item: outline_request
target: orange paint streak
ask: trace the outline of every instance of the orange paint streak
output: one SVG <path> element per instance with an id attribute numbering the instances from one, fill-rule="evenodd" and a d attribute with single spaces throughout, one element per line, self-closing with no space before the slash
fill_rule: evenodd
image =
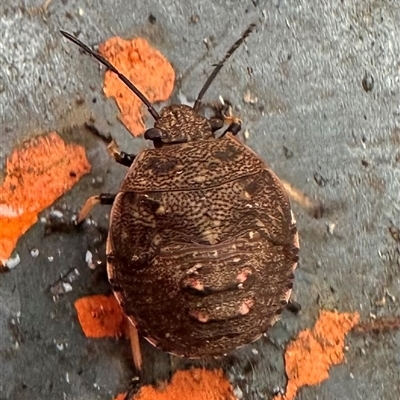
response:
<path id="1" fill-rule="evenodd" d="M 308 329 L 299 333 L 298 337 L 287 346 L 285 354 L 285 359 L 286 373 L 288 377 L 288 382 L 285 395 L 274 396 L 274 400 L 290 400 L 294 399 L 299 389 L 304 386 L 311 385 L 316 385 L 329 378 L 329 368 L 334 365 L 341 364 L 344 360 L 344 350 L 345 336 L 359 321 L 359 313 L 342 313 L 322 311 L 312 331 Z"/>
<path id="2" fill-rule="evenodd" d="M 134 400 L 224 400 L 238 400 L 234 394 L 232 387 L 228 380 L 225 378 L 222 370 L 217 370 L 209 371 L 202 369 L 193 369 L 185 371 L 177 371 L 172 378 L 170 384 L 164 384 L 157 388 L 150 386 L 143 386 L 140 391 L 134 398 Z M 120 394 L 113 400 L 124 400 L 124 394 Z"/>
<path id="3" fill-rule="evenodd" d="M 125 40 L 119 37 L 115 37 L 108 40 L 99 47 L 100 52 L 143 93 L 150 103 L 167 100 L 171 94 L 173 90 L 175 78 L 175 73 L 171 65 L 165 57 L 158 51 L 151 47 L 147 41 L 141 38 L 130 40 Z M 113 72 L 107 71 L 105 75 L 104 84 L 104 92 L 107 97 L 114 97 L 120 110 L 120 119 L 131 133 L 135 136 L 141 135 L 145 131 L 145 126 L 143 120 L 142 103 Z"/>
<path id="4" fill-rule="evenodd" d="M 94 295 L 78 299 L 75 303 L 75 307 L 77 311 L 79 322 L 86 337 L 96 338 L 109 337 L 116 337 L 127 336 L 125 317 L 114 295 L 107 296 L 103 295 Z"/>
<path id="5" fill-rule="evenodd" d="M 37 214 L 50 205 L 59 197 L 74 186 L 83 175 L 87 174 L 91 168 L 85 154 L 85 150 L 81 146 L 65 143 L 55 131 L 46 135 L 34 138 L 24 144 L 13 152 L 6 162 L 6 176 L 0 188 L 0 264 L 4 264 L 11 254 L 20 236 L 26 232 L 37 220 Z"/>

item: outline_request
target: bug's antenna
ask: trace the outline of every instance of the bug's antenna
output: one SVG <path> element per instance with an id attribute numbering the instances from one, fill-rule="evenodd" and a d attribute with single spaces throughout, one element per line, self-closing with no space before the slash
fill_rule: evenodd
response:
<path id="1" fill-rule="evenodd" d="M 238 48 L 250 34 L 257 25 L 253 23 L 244 31 L 240 39 L 235 42 L 227 52 L 225 56 L 215 67 L 213 71 L 205 83 L 200 92 L 194 104 L 193 109 L 194 111 L 198 111 L 201 101 L 205 93 L 208 89 L 212 82 L 223 66 L 224 64 L 230 57 Z"/>
<path id="2" fill-rule="evenodd" d="M 155 120 L 159 120 L 159 115 L 149 101 L 135 86 L 126 76 L 121 73 L 106 59 L 98 53 L 94 51 L 75 37 L 66 31 L 60 30 L 60 33 L 65 37 L 80 47 L 95 58 L 109 70 L 116 74 L 122 82 L 124 82 L 129 89 L 146 105 L 149 112 Z"/>

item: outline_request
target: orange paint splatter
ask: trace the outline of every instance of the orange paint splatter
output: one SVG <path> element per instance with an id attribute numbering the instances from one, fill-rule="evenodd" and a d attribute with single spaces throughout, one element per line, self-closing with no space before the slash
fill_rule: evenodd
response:
<path id="1" fill-rule="evenodd" d="M 165 57 L 158 51 L 151 47 L 147 41 L 141 38 L 130 40 L 125 40 L 119 37 L 115 37 L 108 40 L 99 47 L 99 51 L 122 73 L 140 90 L 151 103 L 159 101 L 164 101 L 168 99 L 173 90 L 175 78 L 175 73 L 171 65 Z M 114 97 L 120 110 L 120 118 L 129 131 L 135 136 L 139 136 L 143 133 L 145 128 L 142 110 L 143 104 L 139 99 L 114 73 L 107 71 L 105 75 L 104 84 L 104 92 L 107 97 Z"/>
<path id="2" fill-rule="evenodd" d="M 309 385 L 316 385 L 329 378 L 329 368 L 333 365 L 341 364 L 344 360 L 344 350 L 345 336 L 359 321 L 359 313 L 342 313 L 322 311 L 313 329 L 300 332 L 297 338 L 288 345 L 285 354 L 285 359 L 286 373 L 288 377 L 288 382 L 285 395 L 274 396 L 274 400 L 291 400 L 295 398 L 297 392 L 301 387 Z"/>
<path id="3" fill-rule="evenodd" d="M 91 168 L 85 154 L 85 150 L 81 146 L 65 143 L 55 131 L 43 136 L 37 137 L 23 144 L 21 148 L 15 150 L 6 162 L 6 175 L 3 183 L 0 188 L 0 264 L 4 265 L 6 261 L 10 256 L 20 236 L 26 232 L 37 220 L 37 214 L 50 205 L 59 197 L 74 186 L 83 175 L 87 174 Z"/>
<path id="4" fill-rule="evenodd" d="M 143 386 L 140 391 L 134 398 L 134 400 L 181 400 L 185 399 L 196 400 L 237 400 L 230 382 L 225 378 L 222 370 L 216 370 L 210 371 L 202 369 L 194 369 L 183 371 L 177 371 L 172 378 L 171 382 L 156 388 L 152 386 Z M 120 394 L 113 400 L 122 400 L 125 394 Z"/>
<path id="5" fill-rule="evenodd" d="M 79 321 L 86 337 L 96 338 L 109 337 L 119 337 L 123 335 L 127 335 L 125 319 L 124 315 L 114 295 L 107 296 L 103 295 L 94 295 L 78 299 L 75 303 L 75 307 L 77 311 Z"/>
<path id="6" fill-rule="evenodd" d="M 116 395 L 118 396 L 113 399 L 115 400 L 125 400 L 126 394 L 127 393 L 122 393 L 118 395 Z"/>

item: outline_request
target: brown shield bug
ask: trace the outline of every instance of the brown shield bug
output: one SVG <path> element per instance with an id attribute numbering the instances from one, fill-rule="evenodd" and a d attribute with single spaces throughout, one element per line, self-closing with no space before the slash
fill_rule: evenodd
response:
<path id="1" fill-rule="evenodd" d="M 154 149 L 147 149 L 134 156 L 112 149 L 116 160 L 130 168 L 117 194 L 103 194 L 90 198 L 82 209 L 78 221 L 84 220 L 94 204 L 113 204 L 107 244 L 107 268 L 110 283 L 117 299 L 132 325 L 135 364 L 140 369 L 141 359 L 134 327 L 152 344 L 166 352 L 185 357 L 219 356 L 258 339 L 277 319 L 287 304 L 293 285 L 293 272 L 297 265 L 299 248 L 298 236 L 287 193 L 278 178 L 258 155 L 238 140 L 235 135 L 240 131 L 240 120 L 234 118 L 228 128 L 216 138 L 215 132 L 223 127 L 223 121 L 215 118 L 208 119 L 198 113 L 202 97 L 225 62 L 252 31 L 255 25 L 250 25 L 239 40 L 230 48 L 223 60 L 219 62 L 201 90 L 193 107 L 182 105 L 172 105 L 164 108 L 158 113 L 140 91 L 108 61 L 71 35 L 62 31 L 63 35 L 84 49 L 117 75 L 144 103 L 155 120 L 154 127 L 145 132 L 144 137 L 154 142 Z"/>

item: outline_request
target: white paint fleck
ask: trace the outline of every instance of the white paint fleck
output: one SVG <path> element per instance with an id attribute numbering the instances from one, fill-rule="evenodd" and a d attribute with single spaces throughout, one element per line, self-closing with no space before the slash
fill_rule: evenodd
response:
<path id="1" fill-rule="evenodd" d="M 238 400 L 244 399 L 243 398 L 243 393 L 239 386 L 236 386 L 234 390 L 234 394 Z"/>
<path id="2" fill-rule="evenodd" d="M 58 218 L 62 218 L 63 217 L 63 213 L 61 211 L 53 209 L 52 211 L 51 209 L 51 215 Z"/>
<path id="3" fill-rule="evenodd" d="M 92 251 L 87 250 L 85 257 L 85 260 L 90 269 L 95 269 L 95 264 L 93 262 L 93 256 L 91 252 Z"/>
<path id="4" fill-rule="evenodd" d="M 12 269 L 16 267 L 20 262 L 21 261 L 20 257 L 18 253 L 15 253 L 13 256 L 6 260 L 0 260 L 8 269 Z"/>
<path id="5" fill-rule="evenodd" d="M 60 351 L 62 351 L 64 348 L 64 344 L 62 343 L 56 343 L 56 348 Z"/>
<path id="6" fill-rule="evenodd" d="M 250 104 L 255 104 L 259 101 L 258 100 L 257 96 L 256 96 L 249 91 L 251 90 L 247 90 L 243 98 L 244 102 Z"/>
<path id="7" fill-rule="evenodd" d="M 64 281 L 63 286 L 65 293 L 71 292 L 73 289 L 71 284 L 65 282 Z"/>
<path id="8" fill-rule="evenodd" d="M 329 222 L 327 226 L 328 232 L 328 233 L 332 235 L 334 232 L 334 231 L 336 224 L 332 222 Z"/>
<path id="9" fill-rule="evenodd" d="M 8 218 L 15 217 L 16 217 L 20 215 L 25 211 L 21 208 L 16 209 L 6 204 L 0 204 L 0 216 L 5 217 L 10 217 Z"/>

